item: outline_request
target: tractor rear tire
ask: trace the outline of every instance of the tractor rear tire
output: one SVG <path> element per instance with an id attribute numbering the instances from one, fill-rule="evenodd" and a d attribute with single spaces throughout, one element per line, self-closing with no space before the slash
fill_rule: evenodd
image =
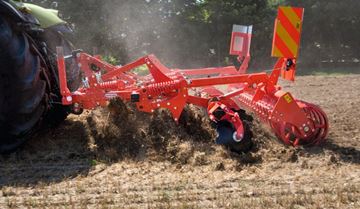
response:
<path id="1" fill-rule="evenodd" d="M 0 112 L 0 154 L 9 153 L 13 151 L 23 144 L 32 134 L 47 124 L 56 124 L 65 119 L 69 112 L 66 107 L 59 104 L 51 104 L 50 99 L 58 90 L 53 88 L 58 85 L 49 77 L 53 76 L 49 69 L 50 64 L 45 62 L 43 58 L 34 45 L 32 38 L 5 17 L 0 16 Z"/>
<path id="2" fill-rule="evenodd" d="M 15 30 L 9 22 L 4 18 L 0 17 L 0 61 L 1 65 L 0 70 L 0 131 L 1 135 L 0 142 L 0 153 L 10 152 L 20 146 L 26 140 L 26 136 L 30 135 L 31 131 L 37 126 L 44 114 L 47 108 L 44 100 L 46 96 L 46 89 L 47 85 L 41 74 L 42 69 L 39 56 L 31 49 L 31 45 L 28 39 L 24 33 Z"/>

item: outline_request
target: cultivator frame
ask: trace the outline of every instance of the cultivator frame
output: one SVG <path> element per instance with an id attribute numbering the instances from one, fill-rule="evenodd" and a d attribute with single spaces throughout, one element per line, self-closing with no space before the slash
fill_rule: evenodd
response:
<path id="1" fill-rule="evenodd" d="M 229 123 L 232 136 L 225 139 L 221 132 L 216 141 L 220 144 L 241 143 L 246 133 L 244 124 L 237 111 L 243 109 L 250 111 L 263 121 L 270 125 L 272 130 L 285 144 L 294 145 L 312 145 L 322 143 L 326 138 L 328 131 L 328 123 L 325 113 L 315 105 L 297 100 L 288 92 L 282 91 L 277 79 L 281 76 L 288 80 L 294 80 L 297 55 L 284 57 L 280 56 L 271 73 L 259 73 L 245 74 L 250 56 L 250 45 L 252 26 L 236 26 L 232 37 L 231 54 L 237 54 L 242 65 L 238 70 L 234 66 L 224 67 L 181 70 L 167 68 L 153 55 L 149 55 L 123 66 L 114 66 L 101 60 L 100 56 L 94 56 L 78 51 L 67 58 L 75 58 L 83 74 L 83 86 L 71 93 L 67 86 L 66 79 L 65 58 L 61 48 L 57 48 L 58 60 L 58 69 L 63 105 L 71 105 L 73 112 L 79 114 L 84 109 L 93 109 L 99 106 L 106 106 L 111 99 L 116 98 L 135 103 L 138 110 L 151 113 L 160 108 L 168 109 L 177 122 L 186 104 L 193 104 L 207 109 L 210 119 L 220 125 L 223 120 Z M 149 71 L 149 75 L 141 76 L 131 71 L 145 65 Z M 275 28 L 274 43 L 273 48 L 276 47 L 277 28 Z M 218 127 L 219 130 L 224 127 Z"/>

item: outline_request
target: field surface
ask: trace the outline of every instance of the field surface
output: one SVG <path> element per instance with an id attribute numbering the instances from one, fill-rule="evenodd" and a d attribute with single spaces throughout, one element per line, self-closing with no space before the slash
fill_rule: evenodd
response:
<path id="1" fill-rule="evenodd" d="M 167 113 L 159 113 L 153 117 L 135 112 L 121 104 L 115 104 L 107 110 L 98 110 L 78 116 L 72 115 L 57 128 L 43 131 L 35 136 L 19 151 L 9 156 L 0 157 L 0 208 L 295 208 L 360 208 L 360 75 L 337 76 L 300 76 L 295 84 L 283 83 L 285 89 L 290 90 L 297 98 L 320 105 L 328 115 L 331 125 L 327 143 L 323 147 L 303 148 L 285 147 L 255 121 L 252 125 L 256 144 L 250 153 L 240 155 L 231 153 L 224 148 L 213 144 L 211 138 L 215 135 L 209 128 L 208 122 L 201 117 L 201 112 L 194 107 L 187 108 L 187 121 L 178 126 L 171 122 Z"/>

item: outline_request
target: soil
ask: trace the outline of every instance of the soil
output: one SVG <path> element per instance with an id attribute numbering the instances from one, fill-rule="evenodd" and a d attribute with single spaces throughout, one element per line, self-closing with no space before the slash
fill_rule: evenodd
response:
<path id="1" fill-rule="evenodd" d="M 0 208 L 239 208 L 360 208 L 360 113 L 358 107 L 360 103 L 360 75 L 343 75 L 341 76 L 300 76 L 294 85 L 283 81 L 284 89 L 289 90 L 295 97 L 321 106 L 328 116 L 330 123 L 330 132 L 326 144 L 316 147 L 288 147 L 279 142 L 265 127 L 255 120 L 251 126 L 254 137 L 254 146 L 250 152 L 238 154 L 231 152 L 225 148 L 214 144 L 215 134 L 202 110 L 193 106 L 188 106 L 179 123 L 174 122 L 166 111 L 158 111 L 152 115 L 136 112 L 134 108 L 117 100 L 112 101 L 108 108 L 84 112 L 81 116 L 72 115 L 57 128 L 42 131 L 32 138 L 17 152 L 7 156 L 0 156 Z"/>

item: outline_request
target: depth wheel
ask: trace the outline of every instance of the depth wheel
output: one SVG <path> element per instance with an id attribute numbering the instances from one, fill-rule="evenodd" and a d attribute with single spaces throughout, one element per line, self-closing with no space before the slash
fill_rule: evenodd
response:
<path id="1" fill-rule="evenodd" d="M 243 122 L 244 131 L 244 135 L 243 139 L 239 142 L 236 142 L 233 138 L 233 137 L 235 130 L 233 126 L 230 122 L 226 121 L 221 121 L 216 124 L 217 125 L 216 130 L 218 134 L 218 136 L 216 139 L 216 143 L 227 147 L 232 151 L 238 153 L 242 153 L 250 151 L 253 145 L 252 139 L 253 135 L 248 124 L 245 122 Z"/>

